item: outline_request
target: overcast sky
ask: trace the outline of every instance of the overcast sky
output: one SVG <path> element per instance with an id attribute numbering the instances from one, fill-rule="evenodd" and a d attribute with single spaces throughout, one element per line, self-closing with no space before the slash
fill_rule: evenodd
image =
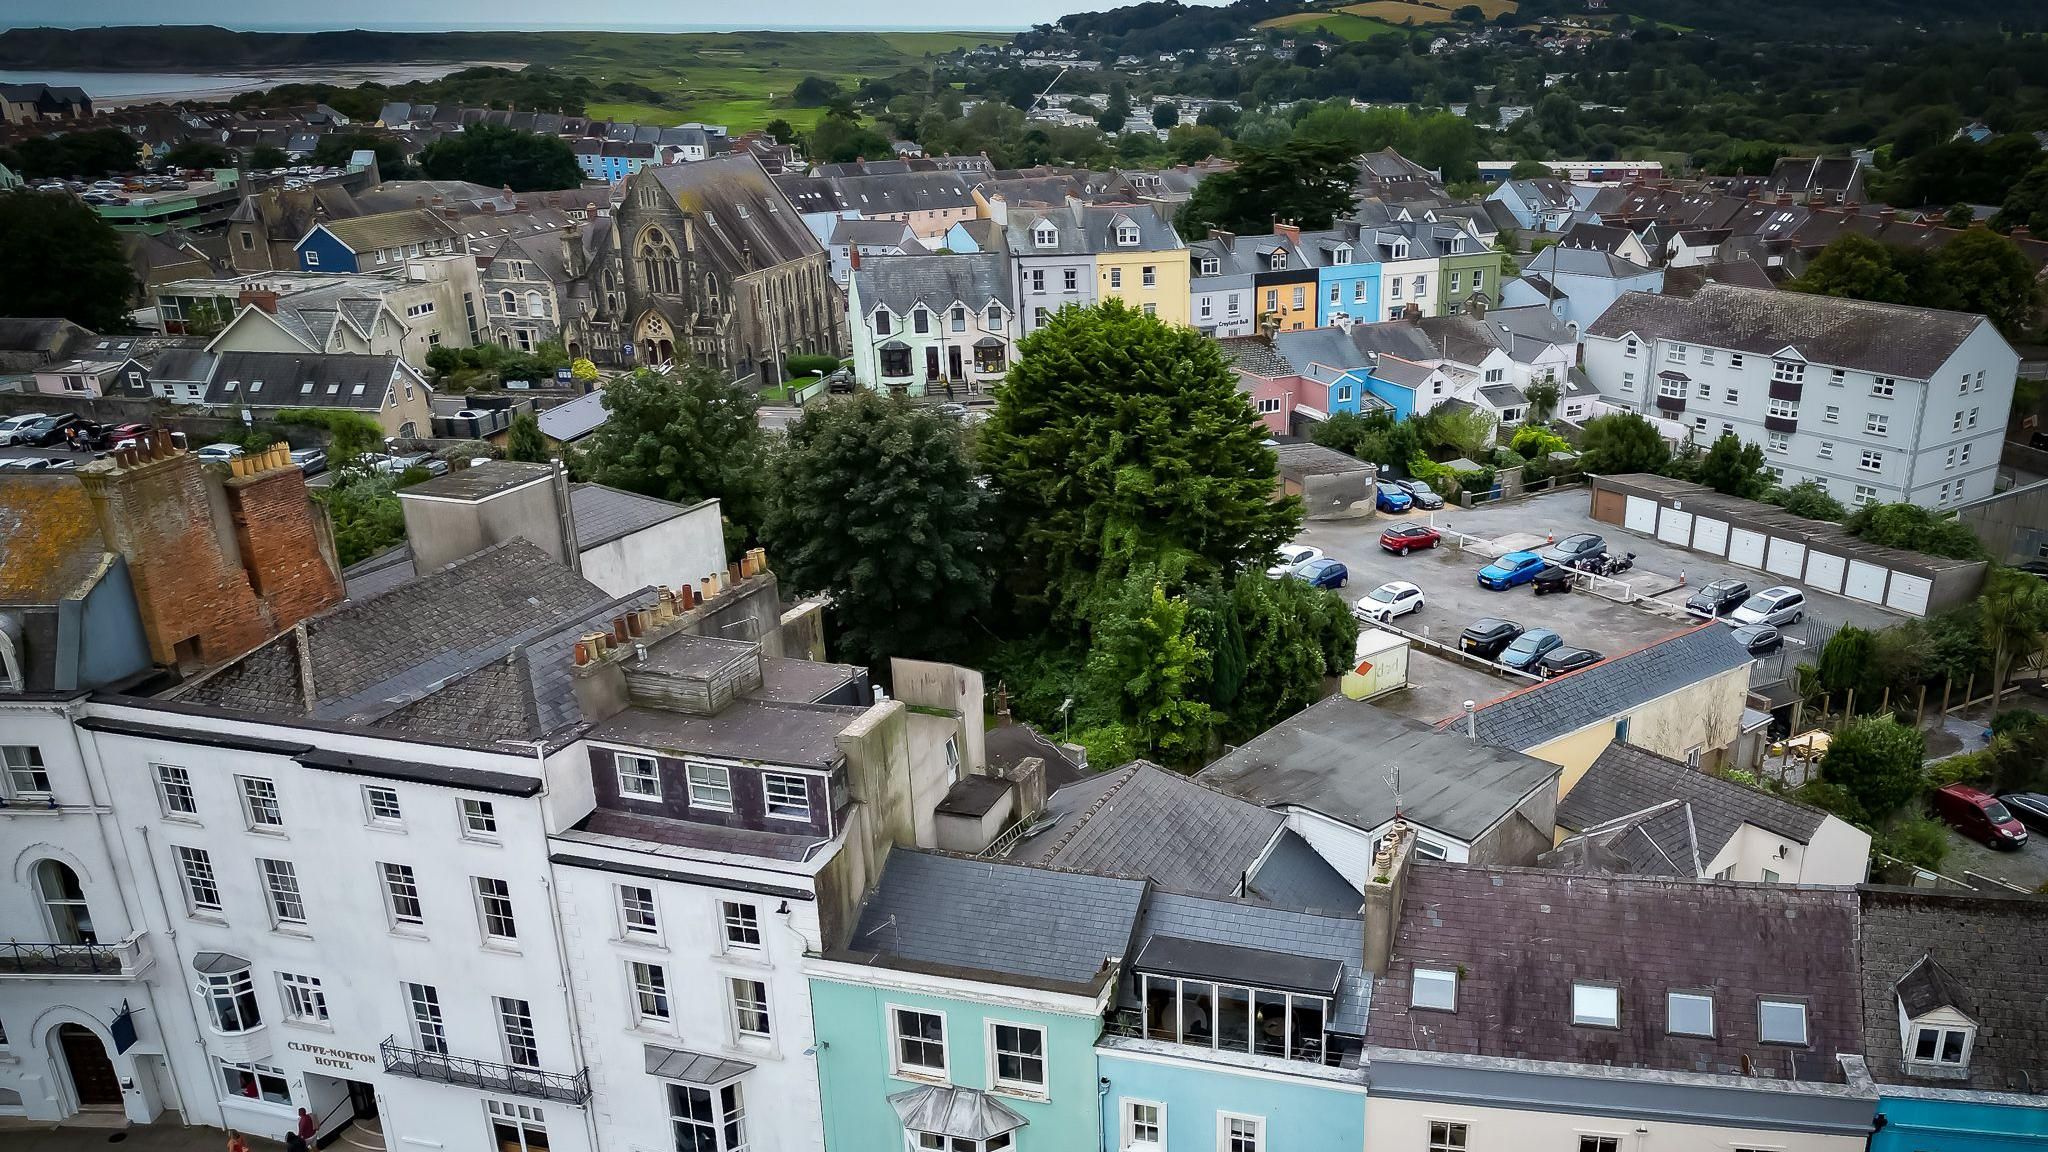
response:
<path id="1" fill-rule="evenodd" d="M 556 27 L 643 29 L 689 25 L 720 27 L 876 27 L 899 28 L 1018 27 L 1049 21 L 1073 11 L 1108 8 L 1129 0 L 1017 0 L 997 6 L 980 7 L 939 0 L 759 0 L 739 6 L 699 0 L 580 0 L 356 0 L 343 4 L 295 0 L 68 0 L 61 4 L 1 4 L 0 23 L 81 26 L 117 24 L 208 23 L 241 29 L 314 28 L 521 28 Z"/>

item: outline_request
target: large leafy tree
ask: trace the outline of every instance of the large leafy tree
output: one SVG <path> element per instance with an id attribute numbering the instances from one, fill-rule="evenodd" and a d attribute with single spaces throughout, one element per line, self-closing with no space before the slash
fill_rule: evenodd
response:
<path id="1" fill-rule="evenodd" d="M 1353 153 L 1341 142 L 1311 139 L 1294 141 L 1271 148 L 1239 147 L 1237 168 L 1204 178 L 1180 213 L 1179 222 L 1185 236 L 1198 239 L 1216 227 L 1235 232 L 1259 233 L 1270 229 L 1275 218 L 1291 221 L 1306 229 L 1328 228 L 1335 217 L 1351 212 L 1355 202 L 1352 186 L 1355 176 Z"/>
<path id="2" fill-rule="evenodd" d="M 956 658 L 974 650 L 985 633 L 973 619 L 987 604 L 990 586 L 986 496 L 978 486 L 958 422 L 930 409 L 864 392 L 810 407 L 788 428 L 786 444 L 772 458 L 762 535 L 776 561 L 778 575 L 795 590 L 830 593 L 835 649 L 850 659 L 877 667 L 891 657 Z"/>
<path id="3" fill-rule="evenodd" d="M 477 124 L 431 143 L 420 155 L 420 167 L 433 179 L 470 181 L 489 187 L 509 187 L 516 192 L 576 188 L 583 178 L 570 146 L 558 136 L 538 134 L 490 124 Z"/>
<path id="4" fill-rule="evenodd" d="M 1914 797 L 1924 785 L 1925 738 L 1918 730 L 1887 715 L 1851 720 L 1835 733 L 1820 766 L 1823 780 L 1844 789 L 1872 820 L 1882 820 Z"/>
<path id="5" fill-rule="evenodd" d="M 1754 443 L 1746 444 L 1731 432 L 1718 438 L 1699 463 L 1699 482 L 1723 494 L 1749 499 L 1758 499 L 1770 488 L 1771 478 L 1765 467 L 1763 449 Z"/>
<path id="6" fill-rule="evenodd" d="M 1891 249 L 1875 240 L 1851 232 L 1829 243 L 1800 276 L 1786 285 L 1796 290 L 1823 295 L 1902 304 L 1908 300 L 1908 288 L 1905 277 L 1894 265 Z"/>
<path id="7" fill-rule="evenodd" d="M 1173 326 L 1113 300 L 1093 308 L 1064 310 L 1026 340 L 981 434 L 980 453 L 998 495 L 999 524 L 1009 552 L 1004 571 L 1021 606 L 1043 606 L 1070 619 L 1103 579 L 1118 582 L 1131 567 L 1175 549 L 1187 553 L 1194 580 L 1227 574 L 1269 556 L 1301 523 L 1300 501 L 1276 496 L 1277 461 L 1216 343 L 1189 328 Z"/>
<path id="8" fill-rule="evenodd" d="M 122 326 L 138 284 L 113 229 L 87 205 L 67 194 L 17 191 L 0 195 L 0 315 L 19 317 L 62 317 L 98 331 Z"/>
<path id="9" fill-rule="evenodd" d="M 1169 596 L 1162 584 L 1134 580 L 1128 594 L 1096 624 L 1086 668 L 1092 696 L 1132 732 L 1138 742 L 1172 762 L 1198 762 L 1207 750 L 1218 716 L 1213 707 L 1197 696 L 1209 676 L 1213 655 L 1201 646 L 1189 626 L 1190 606 L 1185 597 Z"/>
<path id="10" fill-rule="evenodd" d="M 721 499 L 723 515 L 741 536 L 750 536 L 760 526 L 760 479 L 763 451 L 753 392 L 707 368 L 691 367 L 670 375 L 643 370 L 612 380 L 604 387 L 605 424 L 594 434 L 582 460 L 583 470 L 598 483 L 686 504 L 713 497 Z"/>
<path id="11" fill-rule="evenodd" d="M 1604 475 L 1659 471 L 1670 461 L 1670 448 L 1652 424 L 1633 413 L 1614 413 L 1590 419 L 1585 425 L 1581 446 L 1581 465 L 1587 472 Z"/>
<path id="12" fill-rule="evenodd" d="M 506 459 L 525 462 L 545 462 L 549 457 L 546 441 L 540 429 L 536 416 L 530 411 L 521 411 L 514 416 L 509 427 L 506 448 Z"/>
<path id="13" fill-rule="evenodd" d="M 1979 617 L 1992 667 L 1995 705 L 2013 665 L 2019 657 L 2041 649 L 2048 637 L 2048 583 L 2030 573 L 2008 568 L 1995 567 L 1988 571 L 1979 603 Z"/>
<path id="14" fill-rule="evenodd" d="M 1914 302 L 1930 306 L 1984 314 L 2007 338 L 2017 338 L 2032 327 L 2041 299 L 2033 265 L 2011 240 L 1986 229 L 1972 229 L 1949 241 L 1934 253 L 1930 261 L 1933 284 Z"/>
<path id="15" fill-rule="evenodd" d="M 309 163 L 334 167 L 345 166 L 355 152 L 367 150 L 375 155 L 380 177 L 387 180 L 406 178 L 412 174 L 401 141 L 394 136 L 364 131 L 323 134 L 309 159 Z M 252 156 L 252 165 L 259 167 L 283 166 L 276 164 L 259 164 Z"/>
<path id="16" fill-rule="evenodd" d="M 1952 517 L 1937 514 L 1919 505 L 1902 502 L 1866 505 L 1859 508 L 1844 521 L 1844 528 L 1858 537 L 1883 546 L 1966 560 L 1983 559 L 1986 554 L 1981 543 L 1970 529 Z"/>
<path id="17" fill-rule="evenodd" d="M 1830 495 L 1824 485 L 1810 478 L 1788 487 L 1775 489 L 1766 494 L 1765 500 L 1784 508 L 1787 512 L 1804 518 L 1840 522 L 1848 515 L 1846 507 Z"/>

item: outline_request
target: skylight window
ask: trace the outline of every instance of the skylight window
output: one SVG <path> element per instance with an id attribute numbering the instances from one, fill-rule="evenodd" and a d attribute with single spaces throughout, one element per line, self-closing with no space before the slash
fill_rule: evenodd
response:
<path id="1" fill-rule="evenodd" d="M 1808 1043 L 1806 1006 L 1802 1001 L 1766 999 L 1759 1001 L 1759 1039 L 1766 1043 L 1804 1045 Z"/>
<path id="2" fill-rule="evenodd" d="M 1619 989 L 1612 985 L 1578 982 L 1573 983 L 1573 1024 L 1600 1027 L 1619 1027 Z"/>
<path id="3" fill-rule="evenodd" d="M 1458 975 L 1455 970 L 1418 968 L 1413 971 L 1411 998 L 1411 1007 L 1455 1011 Z"/>
<path id="4" fill-rule="evenodd" d="M 1668 1034 L 1710 1037 L 1714 1035 L 1713 1000 L 1709 994 L 1672 992 L 1667 995 L 1667 1030 Z"/>

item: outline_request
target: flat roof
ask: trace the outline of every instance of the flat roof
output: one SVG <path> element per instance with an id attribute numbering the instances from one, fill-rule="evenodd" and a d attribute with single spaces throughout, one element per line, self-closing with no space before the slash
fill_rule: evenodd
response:
<path id="1" fill-rule="evenodd" d="M 493 460 L 439 476 L 401 490 L 401 495 L 410 498 L 429 498 L 470 502 L 479 501 L 550 476 L 553 470 L 549 465 L 515 461 Z"/>
<path id="2" fill-rule="evenodd" d="M 1154 935 L 1147 939 L 1133 965 L 1137 970 L 1198 980 L 1211 980 L 1334 997 L 1344 965 L 1338 960 L 1276 952 L 1261 948 L 1190 939 L 1166 935 Z"/>
<path id="3" fill-rule="evenodd" d="M 835 767 L 841 760 L 836 738 L 866 710 L 859 707 L 740 699 L 714 715 L 700 716 L 631 706 L 588 732 L 590 739 L 639 747 L 676 755 L 694 754 L 824 769 Z"/>

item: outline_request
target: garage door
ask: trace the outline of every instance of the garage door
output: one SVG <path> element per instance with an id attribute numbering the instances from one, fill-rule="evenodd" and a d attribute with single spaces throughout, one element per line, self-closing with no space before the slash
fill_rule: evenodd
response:
<path id="1" fill-rule="evenodd" d="M 1894 570 L 1891 576 L 1890 587 L 1886 602 L 1889 607 L 1917 616 L 1925 614 L 1932 580 Z"/>
<path id="2" fill-rule="evenodd" d="M 1755 568 L 1763 568 L 1766 537 L 1762 533 L 1739 528 L 1730 528 L 1727 559 L 1739 565 Z"/>
<path id="3" fill-rule="evenodd" d="M 1883 603 L 1887 571 L 1880 566 L 1851 559 L 1848 563 L 1844 593 L 1848 597 L 1872 603 Z"/>
<path id="4" fill-rule="evenodd" d="M 1628 529 L 1645 534 L 1654 534 L 1656 527 L 1658 506 L 1653 500 L 1631 495 L 1627 500 L 1624 524 Z"/>
<path id="5" fill-rule="evenodd" d="M 1802 543 L 1786 539 L 1773 537 L 1768 542 L 1766 569 L 1773 573 L 1798 578 L 1803 570 L 1806 550 Z"/>
<path id="6" fill-rule="evenodd" d="M 1700 516 L 1695 518 L 1692 547 L 1696 551 L 1706 552 L 1718 556 L 1726 555 L 1728 536 L 1728 523 Z"/>
<path id="7" fill-rule="evenodd" d="M 1693 515 L 1689 513 L 1667 508 L 1661 512 L 1657 531 L 1657 535 L 1660 540 L 1681 546 L 1689 546 L 1692 529 Z"/>
<path id="8" fill-rule="evenodd" d="M 1626 502 L 1624 494 L 1606 489 L 1596 488 L 1593 493 L 1592 510 L 1593 518 L 1604 523 L 1620 524 L 1624 521 Z"/>
<path id="9" fill-rule="evenodd" d="M 1846 563 L 1843 557 L 1821 552 L 1809 552 L 1804 582 L 1811 588 L 1839 595 L 1842 590 Z"/>

